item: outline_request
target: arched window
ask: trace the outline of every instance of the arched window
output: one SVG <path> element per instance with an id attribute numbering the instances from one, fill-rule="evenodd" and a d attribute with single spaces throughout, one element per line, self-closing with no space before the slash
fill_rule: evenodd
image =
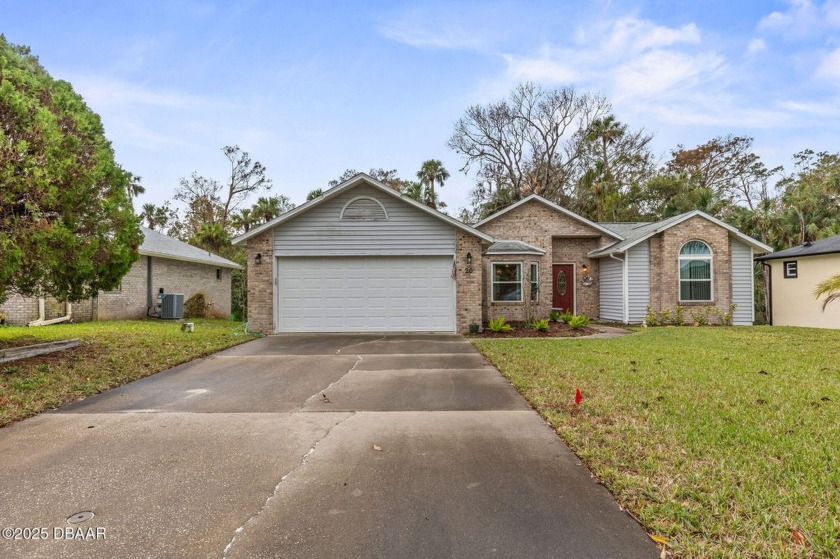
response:
<path id="1" fill-rule="evenodd" d="M 343 221 L 360 221 L 364 222 L 379 221 L 388 221 L 387 213 L 383 205 L 378 201 L 373 198 L 367 197 L 359 197 L 351 200 L 345 205 L 339 218 Z"/>
<path id="2" fill-rule="evenodd" d="M 691 302 L 712 302 L 712 250 L 705 242 L 697 240 L 690 240 L 681 247 L 679 254 L 680 301 Z"/>

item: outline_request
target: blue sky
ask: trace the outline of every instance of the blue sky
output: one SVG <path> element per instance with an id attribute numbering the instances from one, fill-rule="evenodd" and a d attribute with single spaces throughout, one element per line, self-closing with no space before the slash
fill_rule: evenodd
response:
<path id="1" fill-rule="evenodd" d="M 12 43 L 29 45 L 53 77 L 70 81 L 102 119 L 121 165 L 142 177 L 147 192 L 137 203 L 169 200 L 180 178 L 194 172 L 224 179 L 226 161 L 219 148 L 236 143 L 265 165 L 276 186 L 271 192 L 286 194 L 299 205 L 309 190 L 323 186 L 348 168 L 395 167 L 403 178 L 412 178 L 424 159 L 440 158 L 453 175 L 440 194 L 451 210 L 466 205 L 473 179 L 458 172 L 463 161 L 445 146 L 455 122 L 469 105 L 502 99 L 517 83 L 528 80 L 550 87 L 569 85 L 608 96 L 620 121 L 655 133 L 654 149 L 664 159 L 677 143 L 691 147 L 722 134 L 750 135 L 767 166 L 790 165 L 792 153 L 806 148 L 840 152 L 840 0 L 691 1 L 681 0 L 616 1 L 342 2 L 204 1 L 114 2 L 0 0 L 0 30 Z"/>

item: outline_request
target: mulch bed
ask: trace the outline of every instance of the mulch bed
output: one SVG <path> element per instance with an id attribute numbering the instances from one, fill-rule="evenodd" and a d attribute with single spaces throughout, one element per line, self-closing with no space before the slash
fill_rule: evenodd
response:
<path id="1" fill-rule="evenodd" d="M 584 327 L 574 330 L 565 323 L 559 322 L 549 322 L 549 331 L 536 331 L 532 328 L 526 327 L 524 322 L 509 322 L 513 329 L 507 332 L 491 332 L 485 327 L 483 331 L 477 334 L 472 334 L 471 337 L 486 338 L 542 338 L 565 337 L 578 337 L 587 336 L 600 332 L 594 328 Z"/>

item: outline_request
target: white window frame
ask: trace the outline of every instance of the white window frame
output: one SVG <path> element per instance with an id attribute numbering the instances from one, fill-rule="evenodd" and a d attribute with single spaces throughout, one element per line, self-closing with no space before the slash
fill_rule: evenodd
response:
<path id="1" fill-rule="evenodd" d="M 535 303 L 539 301 L 539 263 L 535 261 L 531 261 L 529 264 L 529 292 L 530 302 Z"/>
<path id="2" fill-rule="evenodd" d="M 681 245 L 678 254 L 678 264 L 677 268 L 678 286 L 678 299 L 680 303 L 710 303 L 714 302 L 714 251 L 709 243 L 700 239 L 690 239 Z M 709 280 L 687 279 L 681 279 L 680 274 L 683 261 L 690 261 L 693 260 L 708 260 L 709 264 Z M 693 281 L 708 281 L 710 285 L 710 298 L 706 300 L 696 299 L 682 299 L 682 283 Z M 709 255 L 685 255 L 681 254 L 684 247 L 691 242 L 699 242 L 705 245 L 709 250 Z"/>
<path id="3" fill-rule="evenodd" d="M 503 261 L 505 262 L 491 262 L 490 285 L 490 295 L 492 303 L 520 303 L 524 302 L 524 274 L 523 276 L 524 266 L 522 262 Z M 519 267 L 519 278 L 518 282 L 520 287 L 520 296 L 519 300 L 496 300 L 494 287 L 496 283 L 503 284 L 511 284 L 518 283 L 515 281 L 504 281 L 496 282 L 495 277 L 495 265 L 514 265 Z"/>
<path id="4" fill-rule="evenodd" d="M 786 279 L 794 279 L 798 278 L 798 261 L 795 260 L 791 261 L 783 261 L 783 277 Z"/>

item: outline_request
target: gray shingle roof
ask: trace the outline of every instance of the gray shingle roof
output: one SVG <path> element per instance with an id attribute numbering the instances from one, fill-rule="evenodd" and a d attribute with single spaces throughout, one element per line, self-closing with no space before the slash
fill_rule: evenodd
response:
<path id="1" fill-rule="evenodd" d="M 514 240 L 504 240 L 493 243 L 485 252 L 485 254 L 536 254 L 543 255 L 546 251 L 523 242 Z"/>
<path id="2" fill-rule="evenodd" d="M 650 237 L 692 217 L 699 216 L 728 230 L 733 235 L 749 246 L 761 252 L 771 252 L 772 248 L 742 233 L 735 228 L 713 217 L 698 210 L 694 210 L 651 223 L 601 223 L 602 226 L 625 238 L 613 244 L 590 252 L 588 257 L 597 258 L 607 256 L 612 253 L 621 253 Z"/>
<path id="3" fill-rule="evenodd" d="M 139 249 L 140 255 L 154 256 L 196 263 L 212 265 L 219 267 L 235 269 L 245 269 L 238 264 L 202 249 L 142 226 L 140 228 L 145 238 Z"/>
<path id="4" fill-rule="evenodd" d="M 820 240 L 815 241 L 807 245 L 801 245 L 776 252 L 756 258 L 756 260 L 767 260 L 783 258 L 788 258 L 804 256 L 812 256 L 826 254 L 840 253 L 840 234 Z"/>
<path id="5" fill-rule="evenodd" d="M 656 222 L 648 223 L 644 222 L 636 223 L 601 223 L 602 226 L 613 231 L 625 239 L 592 252 L 590 256 L 594 257 L 603 256 L 610 253 L 623 252 L 626 248 L 635 244 L 640 240 L 657 232 L 666 229 L 676 222 L 684 219 L 686 214 L 681 214 Z"/>

